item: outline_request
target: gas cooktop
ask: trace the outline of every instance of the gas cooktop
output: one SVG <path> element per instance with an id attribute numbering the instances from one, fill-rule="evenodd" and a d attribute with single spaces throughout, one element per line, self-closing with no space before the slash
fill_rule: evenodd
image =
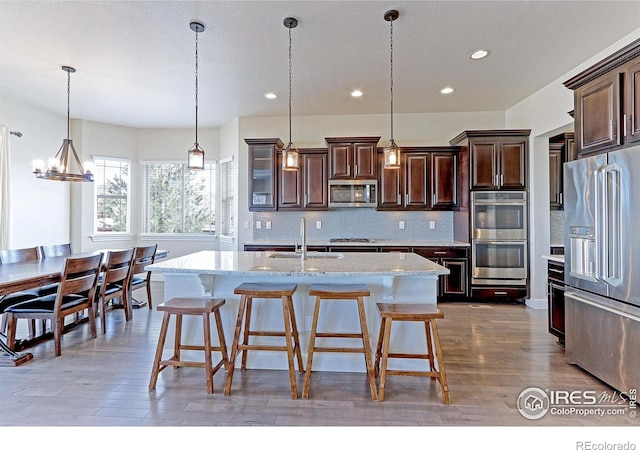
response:
<path id="1" fill-rule="evenodd" d="M 331 238 L 329 242 L 333 243 L 346 242 L 367 243 L 374 242 L 370 239 L 366 238 Z"/>

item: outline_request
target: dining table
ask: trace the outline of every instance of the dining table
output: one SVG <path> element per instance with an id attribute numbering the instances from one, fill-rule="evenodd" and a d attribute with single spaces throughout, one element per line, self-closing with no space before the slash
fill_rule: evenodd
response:
<path id="1" fill-rule="evenodd" d="M 105 255 L 111 250 L 120 250 L 118 249 L 101 249 L 92 251 L 75 253 L 69 256 L 46 257 L 36 261 L 6 264 L 0 264 L 0 297 L 8 294 L 49 285 L 60 282 L 66 259 L 70 257 L 79 257 L 95 255 L 99 253 Z M 33 355 L 27 352 L 17 352 L 9 348 L 4 340 L 0 337 L 0 366 L 17 366 L 32 359 Z M 159 249 L 156 253 L 156 259 L 162 259 L 167 257 L 168 251 Z"/>

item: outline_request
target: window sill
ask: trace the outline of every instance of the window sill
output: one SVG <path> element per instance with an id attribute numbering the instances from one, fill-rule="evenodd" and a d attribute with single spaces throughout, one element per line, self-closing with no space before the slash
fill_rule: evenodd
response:
<path id="1" fill-rule="evenodd" d="M 98 234 L 90 235 L 89 238 L 94 242 L 122 241 L 129 241 L 133 239 L 133 235 L 126 233 L 120 233 L 108 234 Z"/>
<path id="2" fill-rule="evenodd" d="M 217 236 L 213 234 L 182 234 L 178 233 L 174 234 L 166 234 L 160 233 L 156 234 L 150 233 L 148 234 L 143 234 L 139 235 L 139 240 L 143 241 L 147 240 L 150 241 L 207 241 L 216 240 Z"/>
<path id="3" fill-rule="evenodd" d="M 218 237 L 221 243 L 233 243 L 235 242 L 235 238 L 232 236 L 225 236 L 223 235 Z"/>

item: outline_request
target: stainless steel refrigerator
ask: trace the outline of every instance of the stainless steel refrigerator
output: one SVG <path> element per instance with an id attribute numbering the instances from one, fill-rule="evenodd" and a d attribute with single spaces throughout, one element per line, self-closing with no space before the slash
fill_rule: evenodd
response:
<path id="1" fill-rule="evenodd" d="M 640 387 L 640 147 L 634 147 L 565 163 L 564 168 L 565 215 L 565 281 L 567 285 L 565 296 L 565 349 L 569 361 L 581 367 L 620 392 Z"/>

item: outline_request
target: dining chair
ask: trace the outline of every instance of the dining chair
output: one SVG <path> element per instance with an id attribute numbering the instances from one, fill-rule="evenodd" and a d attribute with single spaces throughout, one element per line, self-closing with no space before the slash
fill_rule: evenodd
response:
<path id="1" fill-rule="evenodd" d="M 128 282 L 130 275 L 135 249 L 131 248 L 126 250 L 108 251 L 96 292 L 96 299 L 99 304 L 100 317 L 103 334 L 106 334 L 106 312 L 108 302 L 113 299 L 120 298 L 122 302 L 126 321 L 129 321 L 132 313 L 131 302 L 129 296 Z"/>
<path id="2" fill-rule="evenodd" d="M 35 319 L 52 320 L 56 357 L 61 355 L 61 338 L 64 331 L 64 318 L 79 311 L 87 310 L 92 338 L 96 338 L 95 312 L 94 307 L 97 281 L 101 268 L 102 253 L 96 255 L 81 257 L 70 257 L 66 259 L 58 291 L 54 294 L 25 301 L 9 307 L 5 311 L 8 320 L 7 343 L 10 349 L 15 350 L 15 343 L 17 323 L 18 319 Z"/>
<path id="3" fill-rule="evenodd" d="M 40 295 L 40 288 L 36 289 L 29 289 L 0 296 L 0 315 L 2 315 L 0 322 L 0 331 L 5 333 L 7 325 L 7 319 L 4 313 L 7 308 L 24 301 L 36 298 Z M 38 247 L 7 250 L 0 251 L 0 264 L 13 264 L 27 262 L 37 262 L 40 258 Z M 35 322 L 31 321 L 29 327 L 30 335 L 35 335 Z"/>
<path id="4" fill-rule="evenodd" d="M 131 273 L 129 285 L 129 292 L 141 288 L 146 287 L 149 309 L 152 309 L 151 285 L 150 281 L 151 273 L 145 270 L 146 266 L 154 263 L 157 249 L 157 244 L 149 246 L 136 247 Z M 132 305 L 135 300 L 132 296 Z"/>
<path id="5" fill-rule="evenodd" d="M 42 258 L 50 257 L 67 256 L 72 256 L 72 243 L 67 243 L 65 244 L 59 244 L 44 246 L 40 246 L 40 252 Z"/>

